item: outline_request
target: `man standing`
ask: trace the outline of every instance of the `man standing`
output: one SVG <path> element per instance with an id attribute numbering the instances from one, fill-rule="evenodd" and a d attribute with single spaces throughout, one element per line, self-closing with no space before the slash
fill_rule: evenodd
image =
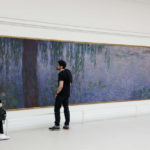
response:
<path id="1" fill-rule="evenodd" d="M 56 130 L 60 129 L 60 110 L 62 104 L 64 108 L 65 121 L 65 125 L 64 123 L 63 129 L 69 129 L 70 116 L 69 105 L 70 88 L 72 81 L 72 75 L 70 71 L 71 70 L 65 69 L 66 67 L 66 62 L 62 60 L 59 60 L 57 66 L 57 70 L 59 70 L 60 71 L 58 75 L 58 87 L 55 97 L 55 106 L 54 110 L 55 114 L 55 124 L 54 126 L 49 128 L 51 130 Z"/>

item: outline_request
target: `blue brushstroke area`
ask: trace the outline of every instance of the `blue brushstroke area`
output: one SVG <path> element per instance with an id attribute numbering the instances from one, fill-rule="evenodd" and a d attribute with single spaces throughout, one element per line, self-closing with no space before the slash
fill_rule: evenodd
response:
<path id="1" fill-rule="evenodd" d="M 37 41 L 38 49 L 37 62 L 38 94 L 38 103 L 39 107 L 44 106 L 54 105 L 54 96 L 57 89 L 58 84 L 57 79 L 58 71 L 56 70 L 57 60 L 64 59 L 67 63 L 67 68 L 71 70 L 73 75 L 73 83 L 71 89 L 70 103 L 73 104 L 88 103 L 101 102 L 118 101 L 125 100 L 150 99 L 150 78 L 149 80 L 150 72 L 150 48 L 140 47 L 118 46 L 105 45 L 87 44 L 72 43 L 66 42 L 42 41 Z M 0 93 L 6 93 L 7 97 L 5 101 L 5 106 L 9 109 L 20 108 L 24 108 L 23 90 L 22 67 L 22 61 L 23 45 L 21 39 L 5 38 L 0 38 Z"/>
<path id="2" fill-rule="evenodd" d="M 4 93 L 3 99 L 4 107 L 6 108 L 10 108 L 14 109 L 18 108 L 22 108 L 24 107 L 24 103 L 22 97 L 23 97 L 22 84 L 22 40 L 20 39 L 1 38 L 0 38 L 0 94 L 3 95 Z"/>

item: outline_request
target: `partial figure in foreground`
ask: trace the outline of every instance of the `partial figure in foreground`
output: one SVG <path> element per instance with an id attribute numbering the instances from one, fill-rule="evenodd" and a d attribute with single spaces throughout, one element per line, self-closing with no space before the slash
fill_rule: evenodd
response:
<path id="1" fill-rule="evenodd" d="M 3 107 L 2 100 L 0 100 L 0 140 L 6 140 L 10 139 L 10 137 L 4 134 L 3 124 L 6 119 L 6 112 Z"/>
<path id="2" fill-rule="evenodd" d="M 64 129 L 69 129 L 70 117 L 69 104 L 70 88 L 70 87 L 72 83 L 72 75 L 70 71 L 71 70 L 65 69 L 66 67 L 66 62 L 62 60 L 59 60 L 57 66 L 57 70 L 59 70 L 58 79 L 58 87 L 55 97 L 55 105 L 54 109 L 55 115 L 55 124 L 54 126 L 49 128 L 51 130 L 59 130 L 60 128 L 60 110 L 62 104 L 64 108 L 65 122 L 63 128 Z"/>

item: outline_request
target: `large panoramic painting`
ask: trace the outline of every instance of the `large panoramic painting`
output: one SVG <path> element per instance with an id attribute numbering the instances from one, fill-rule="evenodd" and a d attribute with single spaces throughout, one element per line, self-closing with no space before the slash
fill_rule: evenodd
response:
<path id="1" fill-rule="evenodd" d="M 73 75 L 73 83 L 71 89 L 70 104 L 92 103 L 99 102 L 125 101 L 146 99 L 150 99 L 150 48 L 146 47 L 121 46 L 96 44 L 50 41 L 20 39 L 10 38 L 0 38 L 0 97 L 3 101 L 5 109 L 13 109 L 35 107 L 50 106 L 54 104 L 54 96 L 58 85 L 57 78 L 58 71 L 56 69 L 57 61 L 61 59 L 65 60 L 67 63 L 67 68 L 70 69 Z"/>

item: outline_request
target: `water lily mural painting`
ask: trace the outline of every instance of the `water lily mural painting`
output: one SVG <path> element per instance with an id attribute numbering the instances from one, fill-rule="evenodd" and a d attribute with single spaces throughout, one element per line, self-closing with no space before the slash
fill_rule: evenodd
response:
<path id="1" fill-rule="evenodd" d="M 150 98 L 150 48 L 146 47 L 125 46 L 117 45 L 78 43 L 54 41 L 32 40 L 26 39 L 8 38 L 0 37 L 0 95 L 3 99 L 5 108 L 12 109 L 36 107 L 49 106 L 54 104 L 54 97 L 57 87 L 57 76 L 58 72 L 56 69 L 57 60 L 64 59 L 67 63 L 67 67 L 72 71 L 73 77 L 73 83 L 71 89 L 70 104 L 92 103 L 99 102 L 141 100 Z"/>

